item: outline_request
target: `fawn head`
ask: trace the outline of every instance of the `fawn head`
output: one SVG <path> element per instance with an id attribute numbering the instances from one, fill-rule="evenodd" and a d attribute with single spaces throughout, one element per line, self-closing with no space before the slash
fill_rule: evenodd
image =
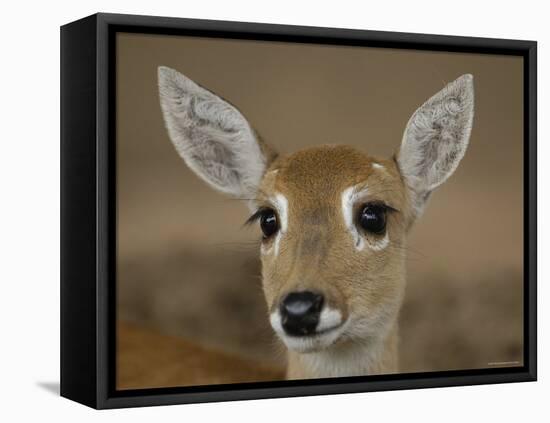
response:
<path id="1" fill-rule="evenodd" d="M 411 225 L 420 215 L 432 191 L 453 173 L 466 151 L 473 121 L 473 79 L 471 75 L 463 75 L 432 97 L 415 112 L 407 123 L 399 152 L 391 159 L 374 158 L 351 147 L 327 145 L 304 149 L 287 156 L 278 155 L 262 141 L 236 107 L 171 68 L 159 67 L 159 84 L 161 106 L 169 135 L 180 156 L 195 173 L 214 188 L 224 193 L 249 200 L 253 213 L 248 222 L 258 222 L 262 232 L 261 251 L 263 287 L 273 328 L 289 349 L 300 352 L 318 351 L 337 343 L 366 342 L 370 339 L 384 337 L 395 323 L 402 300 L 405 286 L 405 237 Z"/>

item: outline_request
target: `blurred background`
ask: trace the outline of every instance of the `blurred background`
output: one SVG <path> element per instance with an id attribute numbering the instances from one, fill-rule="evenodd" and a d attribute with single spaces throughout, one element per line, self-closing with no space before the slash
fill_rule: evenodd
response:
<path id="1" fill-rule="evenodd" d="M 400 317 L 400 356 L 402 373 L 523 365 L 523 105 L 522 58 L 507 56 L 449 53 L 133 34 L 117 35 L 117 196 L 118 218 L 117 299 L 117 389 L 244 382 L 283 378 L 284 352 L 269 327 L 259 274 L 259 229 L 242 227 L 249 213 L 245 205 L 213 191 L 195 176 L 177 155 L 164 128 L 158 97 L 156 73 L 158 65 L 171 66 L 236 105 L 266 141 L 283 154 L 316 144 L 337 143 L 353 145 L 375 156 L 389 156 L 397 150 L 407 121 L 416 108 L 446 84 L 464 73 L 474 74 L 476 103 L 474 126 L 468 151 L 454 175 L 434 193 L 422 218 L 414 226 L 409 237 L 407 296 Z"/>

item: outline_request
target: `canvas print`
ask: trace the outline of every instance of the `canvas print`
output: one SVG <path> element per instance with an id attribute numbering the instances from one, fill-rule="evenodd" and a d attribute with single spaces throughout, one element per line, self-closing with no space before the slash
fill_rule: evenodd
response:
<path id="1" fill-rule="evenodd" d="M 130 389 L 214 385 L 253 382 L 418 373 L 523 366 L 523 247 L 523 58 L 515 56 L 427 51 L 131 33 L 116 33 L 116 197 L 117 217 L 116 388 Z"/>

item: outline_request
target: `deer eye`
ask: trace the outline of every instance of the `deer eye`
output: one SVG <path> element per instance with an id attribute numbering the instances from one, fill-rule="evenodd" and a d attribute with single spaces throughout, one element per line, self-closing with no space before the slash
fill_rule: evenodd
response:
<path id="1" fill-rule="evenodd" d="M 365 230 L 371 233 L 376 234 L 381 234 L 385 232 L 386 226 L 386 213 L 387 211 L 385 206 L 381 204 L 365 204 L 361 209 L 359 213 L 358 220 L 359 225 Z"/>
<path id="2" fill-rule="evenodd" d="M 274 211 L 270 209 L 262 209 L 260 216 L 260 226 L 264 236 L 264 238 L 269 238 L 278 231 L 279 227 L 278 220 L 276 215 Z"/>

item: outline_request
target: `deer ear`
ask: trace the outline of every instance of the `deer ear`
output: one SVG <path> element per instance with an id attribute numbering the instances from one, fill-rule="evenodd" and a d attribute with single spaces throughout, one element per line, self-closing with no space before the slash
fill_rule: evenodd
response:
<path id="1" fill-rule="evenodd" d="M 472 127 L 474 111 L 474 91 L 472 75 L 466 74 L 452 82 L 422 105 L 412 116 L 407 124 L 398 157 L 398 163 L 403 176 L 410 191 L 416 216 L 420 215 L 431 192 L 448 178 L 455 171 L 467 148 Z"/>
<path id="2" fill-rule="evenodd" d="M 236 108 L 213 93 L 205 89 L 175 70 L 165 67 L 158 67 L 158 78 L 161 108 L 170 138 L 176 149 L 187 165 L 200 177 L 216 189 L 225 193 L 244 198 L 253 198 L 267 166 L 270 155 L 265 155 L 255 134 L 245 118 Z"/>

